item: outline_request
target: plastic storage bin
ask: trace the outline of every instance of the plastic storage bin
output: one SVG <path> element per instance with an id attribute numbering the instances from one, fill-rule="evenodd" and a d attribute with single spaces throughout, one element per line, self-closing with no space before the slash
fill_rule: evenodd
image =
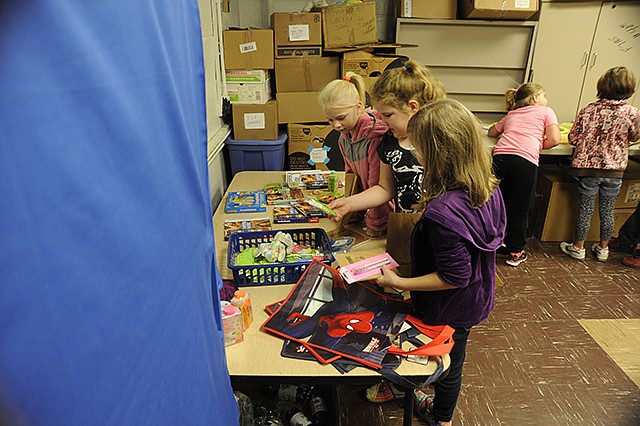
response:
<path id="1" fill-rule="evenodd" d="M 232 270 L 235 284 L 239 286 L 251 286 L 292 283 L 296 283 L 312 260 L 309 260 L 288 263 L 266 264 L 247 266 L 235 266 L 235 257 L 247 247 L 256 247 L 263 243 L 271 241 L 278 230 L 271 231 L 249 232 L 236 232 L 230 235 L 228 247 L 228 267 Z M 332 253 L 330 241 L 325 231 L 319 228 L 311 228 L 307 229 L 299 229 L 279 230 L 285 233 L 290 234 L 294 242 L 312 247 L 323 253 L 324 257 L 323 263 L 330 265 L 335 259 Z"/>
<path id="2" fill-rule="evenodd" d="M 230 163 L 233 174 L 243 171 L 282 171 L 284 166 L 285 154 L 285 143 L 287 139 L 287 133 L 281 131 L 277 140 L 238 140 L 232 139 L 230 135 L 225 142 L 229 151 Z"/>

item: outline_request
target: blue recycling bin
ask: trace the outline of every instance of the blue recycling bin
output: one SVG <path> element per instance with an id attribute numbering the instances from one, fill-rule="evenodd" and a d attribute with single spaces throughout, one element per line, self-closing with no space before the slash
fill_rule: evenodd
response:
<path id="1" fill-rule="evenodd" d="M 277 140 L 235 140 L 230 136 L 224 141 L 228 148 L 230 164 L 233 174 L 243 171 L 281 171 L 284 169 L 285 151 L 285 143 L 288 137 L 286 132 L 280 132 Z"/>

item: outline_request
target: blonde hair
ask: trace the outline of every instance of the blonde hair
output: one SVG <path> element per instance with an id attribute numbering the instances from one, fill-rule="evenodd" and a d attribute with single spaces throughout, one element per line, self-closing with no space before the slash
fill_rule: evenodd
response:
<path id="1" fill-rule="evenodd" d="M 354 107 L 360 101 L 364 108 L 366 101 L 366 86 L 363 78 L 359 75 L 348 71 L 343 79 L 337 79 L 330 82 L 325 86 L 318 96 L 318 102 L 322 108 L 334 108 L 338 109 Z"/>
<path id="2" fill-rule="evenodd" d="M 517 89 L 508 89 L 505 95 L 506 105 L 507 111 L 511 111 L 522 107 L 534 105 L 535 103 L 534 96 L 544 91 L 544 88 L 540 85 L 536 83 L 525 83 L 520 85 Z"/>
<path id="3" fill-rule="evenodd" d="M 422 106 L 433 100 L 446 98 L 446 93 L 444 87 L 440 81 L 432 75 L 428 68 L 419 62 L 414 60 L 408 60 L 402 67 L 389 69 L 384 71 L 374 84 L 371 90 L 371 101 L 385 104 L 397 109 L 401 110 L 405 108 L 410 100 L 415 100 Z"/>
<path id="4" fill-rule="evenodd" d="M 636 79 L 632 72 L 625 67 L 615 67 L 607 70 L 599 79 L 597 83 L 597 95 L 598 99 L 623 100 L 630 98 L 635 93 Z"/>
<path id="5" fill-rule="evenodd" d="M 424 208 L 430 201 L 450 190 L 461 189 L 468 193 L 473 207 L 479 207 L 489 200 L 499 182 L 493 173 L 490 153 L 485 142 L 485 137 L 478 119 L 460 102 L 450 99 L 443 99 L 429 103 L 412 116 L 408 124 L 408 135 L 416 150 L 416 154 L 425 161 L 425 174 L 422 182 L 420 208 Z"/>

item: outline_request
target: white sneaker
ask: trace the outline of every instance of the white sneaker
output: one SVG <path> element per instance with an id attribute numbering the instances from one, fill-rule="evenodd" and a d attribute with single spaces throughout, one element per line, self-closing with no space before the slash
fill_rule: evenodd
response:
<path id="1" fill-rule="evenodd" d="M 584 260 L 586 252 L 585 248 L 579 249 L 575 247 L 573 243 L 569 242 L 561 242 L 560 247 L 561 251 L 567 255 L 577 260 Z"/>
<path id="2" fill-rule="evenodd" d="M 604 248 L 600 247 L 598 243 L 594 243 L 591 248 L 592 250 L 593 255 L 595 256 L 597 260 L 601 262 L 605 262 L 608 260 L 609 254 L 609 248 Z"/>

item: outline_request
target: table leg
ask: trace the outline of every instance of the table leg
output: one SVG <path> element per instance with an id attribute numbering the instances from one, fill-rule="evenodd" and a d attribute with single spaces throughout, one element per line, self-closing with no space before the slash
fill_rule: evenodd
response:
<path id="1" fill-rule="evenodd" d="M 404 389 L 405 393 L 404 400 L 403 426 L 411 426 L 413 422 L 413 414 L 414 398 L 414 394 L 413 389 Z"/>

